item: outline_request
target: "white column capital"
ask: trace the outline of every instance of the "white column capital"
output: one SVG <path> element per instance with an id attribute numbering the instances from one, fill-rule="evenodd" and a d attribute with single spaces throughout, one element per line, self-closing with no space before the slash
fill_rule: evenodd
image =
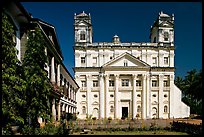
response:
<path id="1" fill-rule="evenodd" d="M 86 76 L 87 79 L 91 79 L 92 77 L 92 75 L 88 74 Z"/>
<path id="2" fill-rule="evenodd" d="M 114 74 L 116 80 L 117 79 L 118 81 L 119 77 L 119 74 Z"/>
<path id="3" fill-rule="evenodd" d="M 159 74 L 159 79 L 163 79 L 164 77 L 164 75 L 163 74 Z"/>
<path id="4" fill-rule="evenodd" d="M 151 78 L 151 74 L 147 74 L 146 76 L 149 80 Z"/>
<path id="5" fill-rule="evenodd" d="M 104 74 L 105 79 L 109 79 L 109 75 L 108 74 Z"/>
<path id="6" fill-rule="evenodd" d="M 99 73 L 99 76 L 100 78 L 104 76 L 104 74 L 103 73 Z"/>
<path id="7" fill-rule="evenodd" d="M 170 81 L 174 81 L 174 75 L 172 75 L 174 74 L 170 75 Z"/>
<path id="8" fill-rule="evenodd" d="M 79 79 L 80 77 L 80 75 L 75 75 L 75 79 Z"/>
<path id="9" fill-rule="evenodd" d="M 147 76 L 146 74 L 142 74 L 143 80 L 146 80 Z"/>
<path id="10" fill-rule="evenodd" d="M 136 80 L 137 76 L 137 74 L 132 74 L 133 81 L 134 80 Z"/>

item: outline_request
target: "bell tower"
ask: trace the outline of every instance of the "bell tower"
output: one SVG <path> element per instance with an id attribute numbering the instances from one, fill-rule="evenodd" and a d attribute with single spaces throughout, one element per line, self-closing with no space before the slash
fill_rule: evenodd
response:
<path id="1" fill-rule="evenodd" d="M 173 14 L 170 16 L 166 14 L 165 14 L 161 11 L 159 14 L 158 18 L 157 19 L 151 27 L 150 33 L 150 37 L 151 43 L 157 43 L 161 46 L 174 46 L 174 14 Z"/>
<path id="2" fill-rule="evenodd" d="M 74 19 L 74 26 L 75 40 L 75 44 L 83 46 L 85 46 L 89 43 L 90 44 L 92 43 L 92 39 L 93 35 L 92 28 L 91 19 L 90 12 L 88 16 L 83 10 L 83 12 L 77 15 L 76 14 L 75 12 Z"/>

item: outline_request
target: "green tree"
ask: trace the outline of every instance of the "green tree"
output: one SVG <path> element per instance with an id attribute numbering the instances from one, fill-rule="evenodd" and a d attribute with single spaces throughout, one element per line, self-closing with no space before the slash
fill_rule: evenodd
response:
<path id="1" fill-rule="evenodd" d="M 25 109 L 26 118 L 30 119 L 31 123 L 26 119 L 26 122 L 31 124 L 32 128 L 36 128 L 38 125 L 38 120 L 37 122 L 38 117 L 46 118 L 46 119 L 50 116 L 51 112 L 50 108 L 49 99 L 53 88 L 47 76 L 47 73 L 44 68 L 45 68 L 45 64 L 48 60 L 46 55 L 45 54 L 45 49 L 46 43 L 41 31 L 38 26 L 33 29 L 35 30 L 30 30 L 28 33 L 28 40 L 26 45 L 27 49 L 25 53 L 25 56 L 23 61 L 24 73 L 25 80 L 27 81 L 26 88 L 26 99 L 27 103 Z"/>
<path id="2" fill-rule="evenodd" d="M 175 83 L 182 91 L 182 98 L 183 102 L 190 106 L 191 114 L 197 114 L 202 115 L 202 95 L 202 71 L 201 69 L 199 73 L 196 69 L 194 69 L 192 70 L 187 72 L 187 74 L 183 80 L 181 77 L 176 77 L 175 82 Z"/>
<path id="3" fill-rule="evenodd" d="M 22 97 L 25 95 L 25 81 L 21 78 L 22 68 L 20 65 L 20 62 L 17 57 L 17 52 L 16 45 L 13 40 L 15 37 L 14 33 L 15 33 L 13 26 L 9 20 L 6 14 L 2 12 L 2 64 L 2 120 L 1 122 L 4 130 L 8 129 L 10 125 L 14 124 L 15 125 L 20 125 L 24 124 L 24 120 L 22 116 L 22 111 L 21 111 L 26 102 Z"/>

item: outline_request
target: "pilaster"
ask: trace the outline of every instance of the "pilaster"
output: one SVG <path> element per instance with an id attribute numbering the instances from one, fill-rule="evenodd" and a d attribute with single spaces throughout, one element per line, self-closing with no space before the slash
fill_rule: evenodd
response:
<path id="1" fill-rule="evenodd" d="M 87 97 L 86 101 L 87 103 L 87 114 L 90 115 L 91 115 L 91 101 L 92 103 L 91 98 L 91 87 L 92 83 L 91 82 L 92 78 L 90 74 L 88 74 L 87 76 L 86 74 L 87 82 Z"/>
<path id="2" fill-rule="evenodd" d="M 105 86 L 106 84 L 105 92 L 106 90 L 105 98 L 106 96 L 105 100 L 106 104 L 105 106 L 106 110 L 105 108 L 106 118 L 107 118 L 110 116 L 108 115 L 109 113 L 108 109 L 109 111 L 109 102 L 108 97 L 109 93 L 108 95 L 109 91 L 109 75 L 105 75 Z"/>
<path id="3" fill-rule="evenodd" d="M 151 118 L 151 91 L 150 87 L 152 87 L 150 85 L 151 81 L 150 83 L 151 79 L 151 75 L 149 74 L 147 74 L 147 86 L 146 84 L 147 90 L 147 97 L 146 95 L 147 99 L 147 103 L 145 104 L 147 104 L 146 108 L 147 106 L 147 118 Z"/>
<path id="4" fill-rule="evenodd" d="M 163 106 L 163 76 L 164 78 L 163 74 L 160 74 L 159 77 L 159 118 L 163 118 L 163 109 L 164 111 Z"/>
<path id="5" fill-rule="evenodd" d="M 173 108 L 174 104 L 174 74 L 171 74 L 170 77 L 170 96 L 169 94 L 170 100 L 170 118 L 173 118 L 174 116 L 174 106 Z"/>
<path id="6" fill-rule="evenodd" d="M 104 78 L 102 77 L 104 77 L 103 73 L 101 73 L 99 74 L 100 82 L 100 87 L 99 98 L 100 96 L 99 100 L 100 104 L 99 102 L 100 117 L 100 118 L 104 118 L 104 110 L 105 112 L 104 107 Z"/>
<path id="7" fill-rule="evenodd" d="M 136 98 L 137 98 L 136 95 L 136 81 L 137 75 L 135 74 L 132 75 L 133 81 L 133 89 L 132 96 L 132 100 L 133 104 L 132 102 L 133 109 L 132 118 L 136 118 L 137 111 Z"/>
<path id="8" fill-rule="evenodd" d="M 142 84 L 143 88 L 142 93 L 142 119 L 146 119 L 146 76 L 147 75 L 143 74 L 143 80 Z"/>
<path id="9" fill-rule="evenodd" d="M 115 113 L 115 118 L 118 118 L 118 95 L 119 81 L 119 76 L 117 73 L 115 76 L 115 101 L 114 99 L 115 103 L 114 109 L 115 107 L 115 112 L 114 115 Z"/>

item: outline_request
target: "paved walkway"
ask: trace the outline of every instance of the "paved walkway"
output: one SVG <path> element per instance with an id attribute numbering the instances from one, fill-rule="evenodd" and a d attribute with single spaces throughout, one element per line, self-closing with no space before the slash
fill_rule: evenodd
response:
<path id="1" fill-rule="evenodd" d="M 170 123 L 174 121 L 184 122 L 192 124 L 198 124 L 198 125 L 202 123 L 202 120 L 190 119 L 151 119 L 143 120 L 140 119 L 136 120 L 113 120 L 109 122 L 107 121 L 97 120 L 93 120 L 89 121 L 81 120 L 73 121 L 73 126 L 77 128 L 95 129 L 100 128 L 130 128 L 128 127 L 135 128 L 140 128 L 147 127 L 149 128 L 150 126 L 155 127 L 165 128 L 166 127 L 170 127 L 171 125 Z"/>

